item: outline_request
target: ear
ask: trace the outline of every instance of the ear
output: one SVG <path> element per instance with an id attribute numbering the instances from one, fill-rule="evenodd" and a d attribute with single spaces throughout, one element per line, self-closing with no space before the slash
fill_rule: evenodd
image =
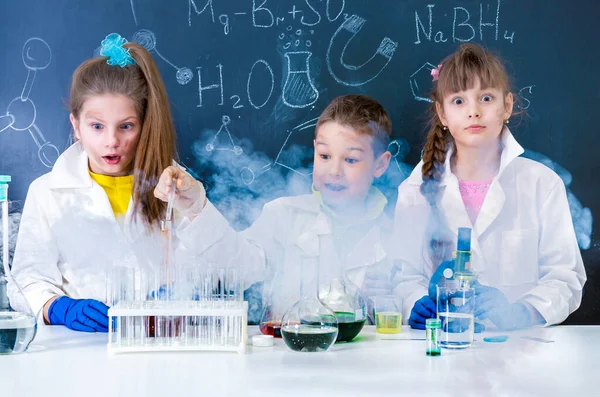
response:
<path id="1" fill-rule="evenodd" d="M 79 122 L 74 116 L 71 112 L 70 114 L 69 117 L 74 132 L 74 136 L 76 140 L 80 140 L 81 139 L 80 135 L 79 126 Z"/>
<path id="2" fill-rule="evenodd" d="M 505 100 L 505 112 L 503 120 L 505 120 L 509 119 L 512 114 L 514 102 L 514 98 L 512 93 L 510 92 L 506 95 Z"/>
<path id="3" fill-rule="evenodd" d="M 386 151 L 380 155 L 375 161 L 375 168 L 373 174 L 374 177 L 377 178 L 381 177 L 384 174 L 388 167 L 392 156 L 390 152 Z"/>
<path id="4" fill-rule="evenodd" d="M 447 126 L 448 125 L 447 121 L 444 116 L 443 106 L 438 102 L 437 101 L 435 102 L 436 112 L 440 120 L 444 126 Z"/>

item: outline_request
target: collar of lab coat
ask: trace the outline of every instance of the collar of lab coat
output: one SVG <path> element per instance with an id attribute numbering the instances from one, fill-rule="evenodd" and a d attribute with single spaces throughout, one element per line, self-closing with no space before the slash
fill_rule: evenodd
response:
<path id="1" fill-rule="evenodd" d="M 498 174 L 494 179 L 498 179 L 502 174 L 504 170 L 513 160 L 521 155 L 524 151 L 523 147 L 518 143 L 510 131 L 509 128 L 505 126 L 500 136 L 502 147 L 501 161 Z M 444 173 L 440 182 L 440 186 L 446 186 L 450 180 L 456 177 L 451 173 L 450 161 L 454 150 L 451 146 L 447 153 L 444 168 Z M 421 171 L 423 164 L 422 159 L 408 178 L 409 183 L 417 185 L 421 185 L 423 181 Z"/>
<path id="2" fill-rule="evenodd" d="M 440 205 L 446 225 L 438 225 L 442 228 L 446 227 L 456 236 L 459 227 L 473 227 L 474 237 L 471 242 L 472 251 L 479 256 L 479 260 L 474 261 L 474 271 L 482 271 L 485 266 L 486 260 L 480 248 L 477 237 L 483 234 L 500 213 L 505 201 L 505 194 L 499 180 L 507 166 L 525 151 L 515 139 L 509 129 L 505 126 L 501 135 L 502 151 L 499 171 L 492 181 L 485 200 L 474 225 L 472 225 L 465 208 L 459 189 L 458 180 L 451 171 L 450 160 L 453 150 L 449 150 L 446 157 L 445 171 L 439 186 L 446 186 L 440 200 Z M 422 185 L 422 180 L 421 168 L 423 164 L 422 160 L 409 177 L 409 183 L 416 185 Z"/>
<path id="3" fill-rule="evenodd" d="M 316 217 L 314 224 L 299 235 L 296 241 L 297 246 L 307 255 L 312 256 L 318 256 L 324 253 L 330 253 L 334 250 L 332 238 L 333 232 L 331 217 L 322 209 L 320 201 L 315 195 L 309 195 L 307 199 L 296 202 L 294 206 L 302 210 L 315 213 Z M 391 233 L 392 225 L 390 220 L 386 217 L 385 213 L 381 211 L 365 236 L 361 239 L 359 244 L 350 253 L 354 258 L 352 265 L 347 268 L 348 269 L 362 265 L 366 265 L 379 262 L 386 257 L 386 252 L 383 241 L 386 232 Z M 328 247 L 321 247 L 322 252 L 320 252 L 320 243 L 326 244 Z M 320 236 L 327 236 L 325 237 L 320 240 Z"/>
<path id="4" fill-rule="evenodd" d="M 371 186 L 365 199 L 366 211 L 362 218 L 347 226 L 352 226 L 358 224 L 368 222 L 377 219 L 384 210 L 388 202 L 387 198 L 385 196 L 379 189 L 374 186 Z M 313 184 L 312 189 L 313 196 L 315 196 L 320 204 L 321 212 L 325 212 L 333 219 L 337 217 L 337 215 L 333 208 L 327 205 L 323 200 L 321 192 L 315 189 Z"/>
<path id="5" fill-rule="evenodd" d="M 88 171 L 88 156 L 83 147 L 80 141 L 76 142 L 60 155 L 53 167 L 51 174 L 51 182 L 50 187 L 55 189 L 66 188 L 88 188 L 92 187 L 93 183 Z"/>

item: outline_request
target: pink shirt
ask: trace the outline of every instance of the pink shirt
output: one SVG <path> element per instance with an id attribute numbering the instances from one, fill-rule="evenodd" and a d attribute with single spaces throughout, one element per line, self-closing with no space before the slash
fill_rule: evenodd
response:
<path id="1" fill-rule="evenodd" d="M 473 182 L 463 181 L 459 180 L 459 189 L 466 209 L 472 223 L 474 225 L 488 190 L 493 180 L 491 179 L 487 181 Z"/>

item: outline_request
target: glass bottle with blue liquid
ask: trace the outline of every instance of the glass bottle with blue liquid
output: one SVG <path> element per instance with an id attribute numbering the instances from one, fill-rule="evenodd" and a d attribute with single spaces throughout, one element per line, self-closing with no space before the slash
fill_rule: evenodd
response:
<path id="1" fill-rule="evenodd" d="M 20 353 L 26 351 L 29 345 L 34 338 L 36 333 L 37 327 L 36 319 L 21 291 L 15 283 L 8 284 L 10 275 L 9 256 L 9 230 L 8 207 L 8 184 L 11 180 L 11 177 L 6 175 L 0 175 L 0 201 L 2 208 L 2 266 L 0 266 L 0 354 Z M 9 300 L 8 290 L 10 287 L 12 291 L 11 295 L 15 301 Z"/>

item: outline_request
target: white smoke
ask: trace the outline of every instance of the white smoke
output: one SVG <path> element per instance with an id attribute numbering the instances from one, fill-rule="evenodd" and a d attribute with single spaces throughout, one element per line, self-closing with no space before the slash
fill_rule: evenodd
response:
<path id="1" fill-rule="evenodd" d="M 9 213 L 8 222 L 8 230 L 9 240 L 8 244 L 9 250 L 9 267 L 12 263 L 12 261 L 16 244 L 19 226 L 21 218 L 21 212 L 13 212 Z M 3 227 L 0 227 L 0 253 L 2 253 L 4 248 L 4 244 Z M 3 260 L 3 256 L 4 255 L 0 254 L 0 265 L 4 266 Z M 0 213 L 0 224 L 1 226 L 3 221 L 2 217 L 2 213 Z M 12 205 L 9 203 L 9 207 Z"/>

